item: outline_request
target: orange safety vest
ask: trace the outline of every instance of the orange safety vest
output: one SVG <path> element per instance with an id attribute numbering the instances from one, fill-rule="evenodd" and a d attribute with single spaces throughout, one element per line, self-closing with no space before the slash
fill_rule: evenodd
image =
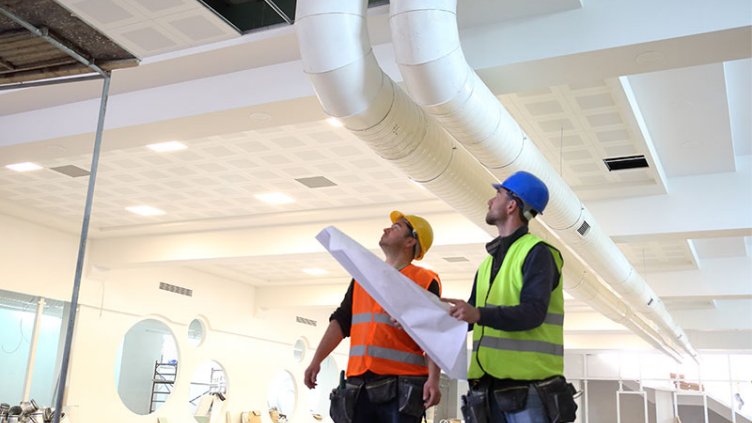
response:
<path id="1" fill-rule="evenodd" d="M 416 344 L 404 330 L 396 328 L 391 322 L 391 318 L 379 304 L 355 281 L 353 289 L 350 351 L 347 372 L 348 377 L 361 375 L 368 371 L 382 375 L 428 375 L 428 369 L 424 353 L 420 347 Z M 438 275 L 430 270 L 410 264 L 399 271 L 404 275 L 423 288 L 428 289 L 432 281 L 436 280 L 439 285 L 439 294 L 442 290 Z"/>

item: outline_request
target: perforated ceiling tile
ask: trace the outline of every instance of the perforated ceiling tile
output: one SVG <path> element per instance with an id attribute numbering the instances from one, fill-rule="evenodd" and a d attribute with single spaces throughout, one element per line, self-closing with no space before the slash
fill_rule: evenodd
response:
<path id="1" fill-rule="evenodd" d="M 642 274 L 649 279 L 649 273 L 654 272 L 684 270 L 696 268 L 696 264 L 692 253 L 686 240 L 654 240 L 656 241 L 638 242 L 634 242 L 627 244 L 617 244 L 635 269 Z"/>
<path id="2" fill-rule="evenodd" d="M 562 113 L 563 111 L 561 104 L 557 101 L 546 101 L 542 102 L 530 103 L 526 104 L 525 106 L 531 114 L 535 116 L 539 116 L 553 114 Z"/>
<path id="3" fill-rule="evenodd" d="M 225 36 L 225 32 L 206 17 L 198 15 L 194 15 L 174 20 L 166 20 L 169 24 L 183 35 L 195 43 L 204 42 Z"/>
<path id="4" fill-rule="evenodd" d="M 142 27 L 121 32 L 121 36 L 137 47 L 142 51 L 154 53 L 159 52 L 178 45 L 176 41 L 172 39 L 160 30 L 153 27 Z"/>
<path id="5" fill-rule="evenodd" d="M 542 121 L 538 122 L 539 127 L 546 132 L 559 132 L 562 130 L 566 131 L 574 129 L 573 123 L 568 119 L 556 119 L 554 120 Z"/>
<path id="6" fill-rule="evenodd" d="M 74 10 L 81 14 L 102 25 L 110 25 L 125 22 L 132 22 L 136 15 L 117 4 L 117 1 L 105 0 L 86 0 L 78 2 L 68 2 Z"/>
<path id="7" fill-rule="evenodd" d="M 596 127 L 608 126 L 615 125 L 623 125 L 624 123 L 619 114 L 615 112 L 609 112 L 611 113 L 606 113 L 586 116 L 587 120 L 591 126 Z"/>
<path id="8" fill-rule="evenodd" d="M 621 144 L 623 145 L 604 146 L 604 150 L 606 153 L 607 157 L 621 157 L 635 155 L 639 153 L 632 144 Z"/>
<path id="9" fill-rule="evenodd" d="M 622 141 L 629 140 L 629 134 L 626 130 L 622 129 L 617 130 L 603 131 L 596 132 L 596 136 L 598 140 L 603 143 L 618 141 Z"/>
<path id="10" fill-rule="evenodd" d="M 614 106 L 614 101 L 610 94 L 606 93 L 598 94 L 576 97 L 577 104 L 583 109 L 586 110 L 598 108 L 610 107 Z"/>
<path id="11" fill-rule="evenodd" d="M 198 7 L 195 1 L 188 0 L 130 0 L 130 2 L 134 3 L 156 16 L 157 16 L 161 13 L 173 13 L 189 9 Z"/>

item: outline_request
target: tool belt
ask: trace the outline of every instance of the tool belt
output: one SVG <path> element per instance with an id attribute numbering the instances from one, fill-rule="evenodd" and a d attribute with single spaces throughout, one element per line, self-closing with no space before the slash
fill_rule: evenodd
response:
<path id="1" fill-rule="evenodd" d="M 468 394 L 462 396 L 461 410 L 466 423 L 488 423 L 492 421 L 490 413 L 490 401 L 494 401 L 501 412 L 516 412 L 525 409 L 527 402 L 530 387 L 535 388 L 541 399 L 549 421 L 553 423 L 574 422 L 576 414 L 577 406 L 574 400 L 575 388 L 571 383 L 567 383 L 565 378 L 561 376 L 556 376 L 541 381 L 521 384 L 497 383 L 495 379 L 488 378 L 472 381 Z"/>
<path id="2" fill-rule="evenodd" d="M 371 404 L 383 404 L 398 398 L 398 409 L 400 413 L 417 417 L 422 416 L 425 410 L 423 406 L 423 387 L 428 377 L 423 376 L 388 376 L 370 375 L 366 377 L 351 377 L 343 384 L 334 389 L 330 395 L 330 415 L 335 423 L 351 423 L 354 415 L 358 398 L 364 390 Z"/>

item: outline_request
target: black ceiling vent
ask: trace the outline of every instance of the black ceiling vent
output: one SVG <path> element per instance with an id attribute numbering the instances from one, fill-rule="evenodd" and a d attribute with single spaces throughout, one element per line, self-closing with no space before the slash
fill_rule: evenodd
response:
<path id="1" fill-rule="evenodd" d="M 311 326 L 317 326 L 317 322 L 314 320 L 306 318 L 300 316 L 296 316 L 296 322 L 299 323 Z"/>
<path id="2" fill-rule="evenodd" d="M 616 171 L 650 167 L 644 155 L 634 155 L 632 156 L 625 156 L 621 157 L 609 158 L 603 160 L 610 172 L 611 171 Z"/>
<path id="3" fill-rule="evenodd" d="M 294 24 L 295 18 L 296 0 L 199 0 L 207 7 L 222 18 L 229 24 L 236 28 L 241 34 L 281 24 Z M 369 0 L 367 4 L 371 7 L 389 3 L 385 0 Z"/>
<path id="4" fill-rule="evenodd" d="M 590 226 L 587 221 L 583 221 L 579 228 L 578 226 L 577 232 L 583 237 L 589 232 Z"/>
<path id="5" fill-rule="evenodd" d="M 164 282 L 160 282 L 159 289 L 185 296 L 192 297 L 192 290 L 190 289 L 170 284 Z"/>

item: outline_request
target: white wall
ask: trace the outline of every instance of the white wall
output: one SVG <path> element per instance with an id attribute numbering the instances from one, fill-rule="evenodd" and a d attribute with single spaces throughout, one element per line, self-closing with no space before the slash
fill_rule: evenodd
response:
<path id="1" fill-rule="evenodd" d="M 302 362 L 294 361 L 292 345 L 299 336 L 305 336 L 314 349 L 326 326 L 326 321 L 313 328 L 272 312 L 256 313 L 254 287 L 177 266 L 125 269 L 96 269 L 85 274 L 81 284 L 80 303 L 76 325 L 66 397 L 72 423 L 97 421 L 106 413 L 110 423 L 154 422 L 156 416 L 167 416 L 169 421 L 184 422 L 192 421 L 189 400 L 190 379 L 196 369 L 207 360 L 213 360 L 224 366 L 229 394 L 224 408 L 232 413 L 233 422 L 239 422 L 241 411 L 260 410 L 264 421 L 270 421 L 266 408 L 267 384 L 279 370 L 288 370 L 295 376 L 298 398 L 294 418 L 296 422 L 315 421 L 307 410 L 308 390 L 301 384 L 302 374 L 312 355 L 310 348 Z M 0 255 L 3 261 L 0 271 L 0 289 L 45 296 L 69 301 L 78 238 L 0 214 Z M 156 413 L 148 416 L 136 416 L 124 406 L 117 394 L 115 365 L 123 337 L 130 327 L 146 317 L 163 321 L 175 335 L 180 359 L 177 381 L 172 396 Z M 208 325 L 204 343 L 194 348 L 187 340 L 188 325 L 196 317 Z M 193 289 L 193 297 L 187 297 L 159 290 L 159 281 Z M 335 356 L 339 369 L 343 368 L 346 356 Z"/>

